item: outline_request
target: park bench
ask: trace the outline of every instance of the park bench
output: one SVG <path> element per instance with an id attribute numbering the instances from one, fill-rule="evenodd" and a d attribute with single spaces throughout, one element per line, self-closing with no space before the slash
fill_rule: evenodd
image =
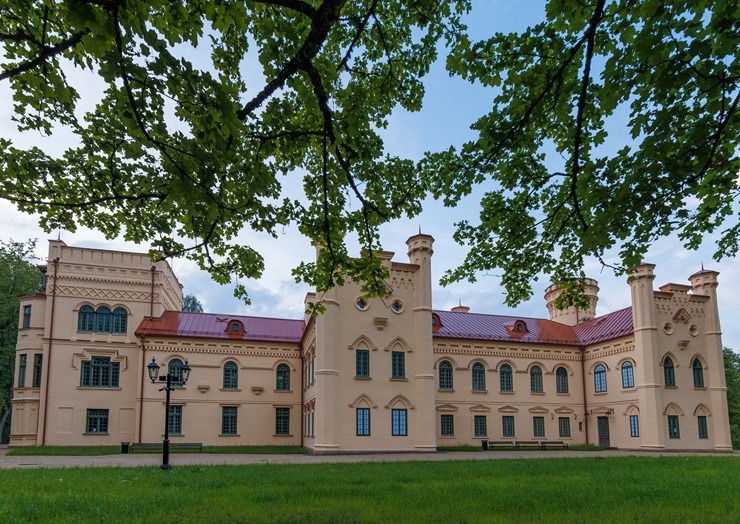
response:
<path id="1" fill-rule="evenodd" d="M 190 450 L 202 452 L 203 443 L 172 442 L 170 441 L 169 447 L 171 451 L 176 449 L 183 450 Z M 157 443 L 132 443 L 130 447 L 132 453 L 139 449 L 143 450 L 146 449 L 162 449 L 163 445 L 162 441 Z"/>
<path id="2" fill-rule="evenodd" d="M 568 449 L 568 445 L 561 441 L 541 441 L 540 446 L 542 450 L 553 449 Z"/>
<path id="3" fill-rule="evenodd" d="M 492 441 L 483 441 L 487 443 L 483 448 L 487 450 L 492 450 L 498 448 L 514 448 L 515 446 L 513 441 Z"/>
<path id="4" fill-rule="evenodd" d="M 542 449 L 540 441 L 515 441 L 515 450 L 536 449 Z"/>

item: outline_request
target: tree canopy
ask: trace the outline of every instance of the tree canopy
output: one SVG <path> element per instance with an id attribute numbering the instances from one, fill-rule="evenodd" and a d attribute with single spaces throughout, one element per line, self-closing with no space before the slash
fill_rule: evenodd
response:
<path id="1" fill-rule="evenodd" d="M 371 254 L 380 248 L 379 224 L 418 213 L 428 193 L 453 206 L 461 196 L 485 187 L 479 220 L 459 223 L 455 239 L 470 247 L 464 263 L 446 275 L 445 282 L 476 277 L 477 272 L 501 268 L 508 302 L 515 303 L 532 294 L 531 281 L 542 271 L 558 282 L 582 276 L 583 258 L 594 256 L 621 272 L 637 264 L 653 241 L 676 230 L 688 248 L 696 248 L 707 233 L 722 230 L 716 256 L 736 254 L 740 229 L 737 218 L 740 10 L 734 3 L 703 0 L 549 0 L 543 22 L 522 32 L 475 40 L 460 21 L 470 7 L 468 0 L 251 0 L 247 1 L 79 0 L 65 2 L 0 0 L 0 80 L 13 88 L 14 116 L 20 128 L 49 134 L 64 127 L 78 138 L 61 156 L 0 139 L 0 194 L 24 211 L 41 213 L 43 227 L 72 230 L 81 224 L 136 242 L 149 241 L 162 256 L 186 256 L 210 271 L 216 281 L 259 276 L 265 265 L 259 252 L 233 240 L 244 227 L 274 235 L 282 225 L 294 224 L 321 248 L 318 261 L 299 265 L 294 275 L 321 290 L 350 278 L 365 282 L 367 292 L 385 294 L 383 265 Z M 447 67 L 451 73 L 493 88 L 492 110 L 473 124 L 479 137 L 458 149 L 430 152 L 422 161 L 387 155 L 380 132 L 395 109 L 419 110 L 424 94 L 423 78 L 443 47 L 448 46 Z M 106 87 L 98 100 L 83 100 L 73 80 L 83 74 L 96 76 Z M 361 257 L 349 258 L 344 238 L 355 234 L 364 248 Z M 302 173 L 303 189 L 296 194 L 290 173 Z M 612 140 L 621 126 L 629 132 L 623 144 Z M 616 248 L 618 261 L 604 258 Z"/>
<path id="2" fill-rule="evenodd" d="M 724 347 L 723 352 L 727 392 L 728 410 L 730 422 L 730 427 L 733 449 L 740 449 L 740 356 L 730 348 Z"/>

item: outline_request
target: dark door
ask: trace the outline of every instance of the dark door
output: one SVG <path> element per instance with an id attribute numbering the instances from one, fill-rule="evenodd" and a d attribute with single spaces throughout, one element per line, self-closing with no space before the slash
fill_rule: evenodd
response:
<path id="1" fill-rule="evenodd" d="M 609 430 L 609 426 L 608 417 L 604 416 L 599 416 L 597 419 L 598 429 L 599 445 L 603 448 L 610 447 Z"/>

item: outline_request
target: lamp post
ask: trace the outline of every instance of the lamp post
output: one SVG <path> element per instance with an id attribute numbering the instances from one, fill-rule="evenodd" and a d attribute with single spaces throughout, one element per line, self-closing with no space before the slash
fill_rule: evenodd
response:
<path id="1" fill-rule="evenodd" d="M 183 385 L 187 382 L 191 369 L 188 364 L 187 360 L 179 369 L 179 373 L 173 377 L 174 373 L 169 373 L 159 377 L 160 366 L 156 363 L 156 359 L 152 356 L 152 362 L 148 364 L 147 368 L 150 379 L 152 383 L 161 382 L 165 382 L 165 386 L 158 391 L 166 391 L 165 416 L 165 430 L 163 442 L 163 452 L 161 469 L 166 470 L 171 469 L 169 462 L 169 423 L 170 401 L 170 392 L 175 388 L 172 384 L 174 379 L 177 385 Z"/>

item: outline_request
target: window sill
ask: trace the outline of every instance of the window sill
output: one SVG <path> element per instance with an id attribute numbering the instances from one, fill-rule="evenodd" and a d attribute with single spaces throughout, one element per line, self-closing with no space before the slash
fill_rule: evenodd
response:
<path id="1" fill-rule="evenodd" d="M 570 396 L 570 393 L 568 392 L 557 392 L 556 395 L 559 396 Z"/>
<path id="2" fill-rule="evenodd" d="M 407 382 L 408 380 L 407 378 L 403 377 L 392 377 L 391 376 L 390 381 L 397 382 Z"/>
<path id="3" fill-rule="evenodd" d="M 371 377 L 367 376 L 355 376 L 354 379 L 357 380 L 371 380 Z"/>
<path id="4" fill-rule="evenodd" d="M 473 439 L 488 439 L 488 436 L 486 435 L 474 435 Z"/>
<path id="5" fill-rule="evenodd" d="M 219 391 L 226 392 L 240 392 L 242 391 L 241 388 L 220 388 Z"/>
<path id="6" fill-rule="evenodd" d="M 107 436 L 110 434 L 107 432 L 86 432 L 82 434 L 88 436 Z"/>
<path id="7" fill-rule="evenodd" d="M 515 391 L 510 391 L 506 390 L 508 391 L 499 391 L 500 394 L 507 395 L 511 395 L 515 394 Z"/>
<path id="8" fill-rule="evenodd" d="M 444 439 L 453 439 L 456 437 L 453 435 L 440 435 L 439 438 Z"/>
<path id="9" fill-rule="evenodd" d="M 603 391 L 599 392 L 595 392 L 594 395 L 598 396 L 607 395 L 607 391 Z"/>
<path id="10" fill-rule="evenodd" d="M 669 386 L 667 385 L 663 387 L 666 389 L 678 389 L 678 387 L 676 386 Z"/>
<path id="11" fill-rule="evenodd" d="M 473 394 L 477 394 L 484 395 L 488 393 L 488 391 L 486 390 L 471 390 L 472 395 Z"/>
<path id="12" fill-rule="evenodd" d="M 455 391 L 455 389 L 453 388 L 445 389 L 441 389 L 441 388 L 437 390 L 442 393 L 454 393 Z"/>
<path id="13" fill-rule="evenodd" d="M 241 435 L 237 434 L 219 434 L 219 437 L 238 437 Z"/>
<path id="14" fill-rule="evenodd" d="M 531 391 L 529 392 L 533 395 L 545 395 L 545 392 L 543 391 Z"/>
<path id="15" fill-rule="evenodd" d="M 276 393 L 293 393 L 293 390 L 287 389 L 274 389 L 276 390 L 272 390 Z"/>
<path id="16" fill-rule="evenodd" d="M 168 437 L 169 438 L 174 438 L 172 437 L 179 438 L 185 437 L 185 434 L 174 434 L 170 433 Z M 164 440 L 165 435 L 161 433 L 161 436 Z"/>
<path id="17" fill-rule="evenodd" d="M 273 437 L 278 438 L 282 438 L 293 437 L 293 435 L 291 434 L 274 434 Z"/>
<path id="18" fill-rule="evenodd" d="M 626 387 L 628 388 L 623 387 L 622 390 L 623 393 L 629 393 L 637 391 L 635 390 L 637 389 L 633 386 L 631 387 Z"/>
<path id="19" fill-rule="evenodd" d="M 697 391 L 704 391 L 708 389 L 705 387 L 696 387 L 696 385 L 693 389 Z"/>
<path id="20" fill-rule="evenodd" d="M 121 391 L 122 387 L 119 386 L 117 387 L 95 386 L 77 386 L 77 390 L 93 390 L 100 391 L 98 390 L 109 391 Z"/>

